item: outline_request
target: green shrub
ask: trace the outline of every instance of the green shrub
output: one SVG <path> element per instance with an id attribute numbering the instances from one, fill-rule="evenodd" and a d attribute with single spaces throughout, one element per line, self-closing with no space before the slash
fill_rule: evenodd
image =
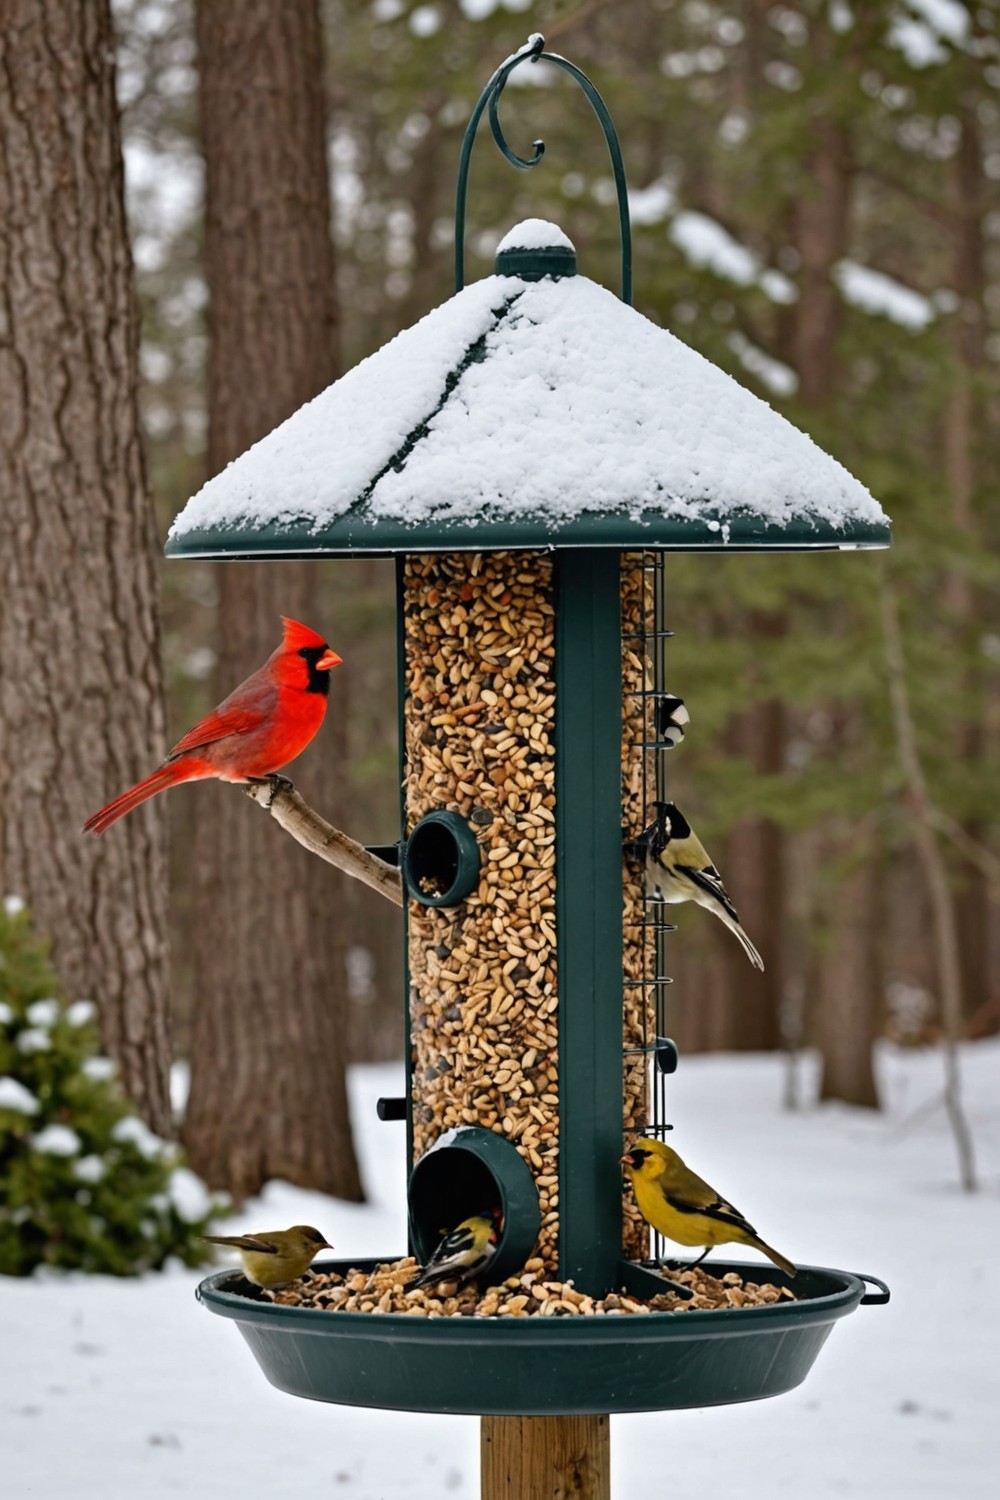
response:
<path id="1" fill-rule="evenodd" d="M 172 1256 L 193 1267 L 208 1258 L 200 1239 L 212 1215 L 225 1208 L 181 1162 L 179 1149 L 155 1136 L 135 1114 L 116 1082 L 114 1065 L 99 1053 L 93 1006 L 85 1000 L 66 1006 L 44 942 L 34 934 L 27 910 L 17 897 L 0 901 L 0 1273 L 25 1276 L 41 1265 L 120 1275 L 160 1268 Z"/>

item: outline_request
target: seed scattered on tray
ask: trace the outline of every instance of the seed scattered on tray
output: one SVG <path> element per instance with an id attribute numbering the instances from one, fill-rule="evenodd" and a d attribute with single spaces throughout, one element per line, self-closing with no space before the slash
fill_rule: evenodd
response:
<path id="1" fill-rule="evenodd" d="M 453 1281 L 408 1291 L 407 1286 L 419 1268 L 412 1256 L 393 1262 L 380 1264 L 372 1271 L 352 1269 L 345 1274 L 319 1272 L 280 1291 L 261 1294 L 264 1299 L 281 1305 L 333 1311 L 435 1317 L 613 1316 L 654 1312 L 674 1312 L 768 1305 L 796 1298 L 787 1288 L 744 1280 L 738 1273 L 730 1272 L 718 1279 L 702 1267 L 671 1273 L 672 1279 L 692 1289 L 693 1296 L 687 1300 L 668 1290 L 647 1300 L 618 1291 L 597 1300 L 577 1290 L 572 1283 L 551 1279 L 540 1256 L 529 1259 L 523 1272 L 482 1291 L 472 1284 L 458 1289 Z"/>

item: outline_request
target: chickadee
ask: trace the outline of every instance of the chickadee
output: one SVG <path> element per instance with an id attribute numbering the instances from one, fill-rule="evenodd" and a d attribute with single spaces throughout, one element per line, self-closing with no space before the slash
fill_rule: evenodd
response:
<path id="1" fill-rule="evenodd" d="M 636 858 L 645 857 L 647 885 L 666 903 L 673 904 L 692 901 L 708 909 L 735 933 L 751 961 L 762 972 L 764 965 L 760 955 L 740 924 L 738 915 L 717 871 L 700 841 L 676 805 L 671 802 L 656 802 L 657 817 L 626 850 Z"/>
<path id="2" fill-rule="evenodd" d="M 690 721 L 690 716 L 683 699 L 669 694 L 665 694 L 655 700 L 654 722 L 657 735 L 671 748 L 675 748 L 685 736 L 685 727 Z"/>
<path id="3" fill-rule="evenodd" d="M 423 1270 L 407 1284 L 407 1291 L 439 1282 L 455 1280 L 461 1285 L 481 1274 L 495 1254 L 502 1217 L 500 1209 L 493 1209 L 489 1214 L 475 1215 L 463 1221 L 441 1240 Z"/>

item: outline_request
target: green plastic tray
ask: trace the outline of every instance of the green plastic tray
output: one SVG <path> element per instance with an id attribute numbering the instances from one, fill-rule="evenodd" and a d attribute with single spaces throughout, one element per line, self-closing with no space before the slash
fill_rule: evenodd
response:
<path id="1" fill-rule="evenodd" d="M 201 1282 L 196 1295 L 211 1312 L 235 1320 L 270 1384 L 293 1395 L 341 1404 L 440 1413 L 541 1415 L 666 1410 L 739 1402 L 781 1394 L 801 1384 L 835 1323 L 863 1303 L 888 1301 L 888 1290 L 877 1278 L 821 1267 L 801 1267 L 793 1285 L 799 1300 L 755 1308 L 611 1316 L 490 1319 L 460 1317 L 432 1319 L 395 1314 L 338 1313 L 258 1302 L 227 1289 L 241 1280 L 238 1273 L 223 1270 Z M 709 1268 L 716 1277 L 732 1270 L 750 1278 L 791 1285 L 781 1273 L 759 1265 L 713 1262 Z M 318 1262 L 318 1271 L 373 1270 L 378 1260 Z M 866 1293 L 866 1280 L 881 1288 L 877 1294 Z"/>

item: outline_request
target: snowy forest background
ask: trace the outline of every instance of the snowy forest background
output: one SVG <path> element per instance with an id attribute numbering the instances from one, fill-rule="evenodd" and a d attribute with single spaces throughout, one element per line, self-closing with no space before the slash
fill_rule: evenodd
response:
<path id="1" fill-rule="evenodd" d="M 156 586 L 169 743 L 271 649 L 280 610 L 315 619 L 344 657 L 327 726 L 295 777 L 329 818 L 366 843 L 397 837 L 393 566 L 380 560 L 266 567 L 161 562 L 162 539 L 173 515 L 203 480 L 323 385 L 450 295 L 454 177 L 462 128 L 489 71 L 536 29 L 595 78 L 621 133 L 631 190 L 637 306 L 762 395 L 862 478 L 895 521 L 888 556 L 670 558 L 673 684 L 699 724 L 696 744 L 671 761 L 672 790 L 696 820 L 768 965 L 758 976 L 718 925 L 684 915 L 671 955 L 674 1032 L 683 1052 L 819 1048 L 822 1095 L 877 1108 L 873 1042 L 884 1035 L 911 1045 L 989 1035 L 1000 1025 L 1000 857 L 996 854 L 1000 659 L 995 487 L 1000 316 L 1000 20 L 994 7 L 947 0 L 804 1 L 704 0 L 373 0 L 372 4 L 114 0 L 113 19 L 130 249 L 142 325 L 138 360 L 115 371 L 124 413 L 137 394 L 146 473 L 129 486 L 154 507 L 156 536 L 138 542 L 150 581 L 137 659 L 105 693 L 102 722 L 72 730 L 86 695 L 47 675 L 41 696 L 17 619 L 32 598 L 55 633 L 99 596 L 98 567 L 81 565 L 83 534 L 30 518 L 40 475 L 80 512 L 93 503 L 81 466 L 7 461 L 3 497 L 11 508 L 0 618 L 2 660 L 0 886 L 26 899 L 69 992 L 96 1000 L 103 1038 L 139 1111 L 163 1136 L 173 1133 L 166 1079 L 174 1057 L 192 1058 L 186 1151 L 208 1182 L 245 1196 L 275 1176 L 357 1199 L 343 1079 L 346 1063 L 391 1060 L 402 1053 L 399 927 L 381 899 L 316 864 L 221 787 L 188 788 L 146 807 L 96 848 L 72 836 L 85 814 L 155 764 L 163 745 Z M 575 240 L 583 273 L 617 287 L 617 226 L 605 149 L 584 98 L 540 66 L 515 73 L 502 108 L 511 141 L 548 143 L 538 171 L 514 175 L 484 137 L 473 160 L 467 276 L 487 274 L 501 233 L 526 215 L 554 218 Z M 67 58 L 76 42 L 53 0 L 51 47 L 67 47 L 60 98 L 39 97 L 38 138 L 50 103 L 67 132 L 88 107 Z M 0 363 L 29 438 L 44 439 L 47 367 L 26 371 Z M 15 348 L 32 315 L 32 298 L 7 308 Z M 103 6 L 90 7 L 84 46 L 100 48 Z M 8 215 L 0 244 L 16 274 L 16 221 Z M 170 911 L 160 870 L 169 821 Z M 20 32 L 11 24 L 2 45 L 14 68 Z M 87 341 L 66 386 L 86 380 Z M 128 696 L 142 683 L 142 720 Z"/>
<path id="2" fill-rule="evenodd" d="M 876 1103 L 870 1041 L 880 1033 L 927 1041 L 941 1032 L 941 981 L 927 881 L 914 853 L 911 813 L 888 696 L 878 579 L 887 576 L 902 619 L 910 700 L 940 828 L 959 937 L 965 1033 L 984 1034 L 999 1023 L 1000 938 L 995 857 L 1000 627 L 997 611 L 997 365 L 1000 360 L 1000 43 L 994 11 L 942 1 L 916 5 L 642 3 L 325 6 L 340 368 L 353 364 L 450 294 L 455 163 L 464 123 L 491 66 L 537 28 L 594 76 L 624 141 L 634 221 L 636 305 L 785 411 L 865 481 L 895 520 L 891 557 L 671 559 L 674 682 L 698 719 L 697 751 L 671 760 L 678 802 L 690 805 L 769 965 L 758 977 L 714 925 L 688 919 L 671 955 L 678 1041 L 684 1049 L 768 1048 L 811 1041 L 828 1054 L 828 1091 L 855 1102 Z M 127 185 L 143 321 L 143 411 L 161 529 L 205 474 L 205 292 L 194 36 L 188 8 L 147 3 L 119 5 Z M 503 103 L 512 141 L 547 140 L 543 167 L 514 175 L 486 136 L 473 159 L 468 276 L 489 273 L 496 241 L 521 216 L 553 217 L 574 238 L 584 273 L 617 287 L 617 226 L 605 149 L 585 100 L 542 69 L 519 70 Z M 372 841 L 396 836 L 392 565 L 366 562 L 325 564 L 321 616 L 350 664 L 350 701 L 335 775 L 354 835 Z M 336 897 L 344 928 L 351 1057 L 387 1059 L 400 1052 L 399 953 L 379 898 L 342 881 Z M 178 726 L 213 701 L 218 568 L 187 564 L 163 568 L 168 679 Z M 188 921 L 195 798 L 171 798 L 175 921 Z M 180 1038 L 191 1008 L 191 969 L 182 956 L 174 978 Z"/>

